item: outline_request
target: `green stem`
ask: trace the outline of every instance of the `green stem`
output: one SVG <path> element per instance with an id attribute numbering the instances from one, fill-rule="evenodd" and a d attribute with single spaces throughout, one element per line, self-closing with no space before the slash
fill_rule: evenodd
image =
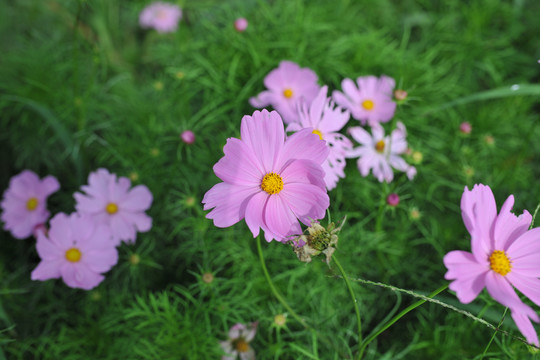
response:
<path id="1" fill-rule="evenodd" d="M 358 336 L 358 343 L 361 344 L 362 342 L 362 334 L 361 317 L 360 312 L 358 306 L 358 302 L 355 296 L 354 292 L 343 268 L 340 263 L 335 254 L 334 254 L 332 258 L 334 262 L 338 268 L 345 282 L 352 300 L 356 315 L 357 320 Z"/>
<path id="2" fill-rule="evenodd" d="M 258 235 L 257 240 L 257 247 L 258 253 L 260 260 L 261 266 L 264 274 L 272 292 L 276 298 L 287 310 L 304 328 L 310 328 L 308 324 L 292 309 L 283 297 L 278 291 L 272 281 L 268 272 L 263 256 L 260 238 Z"/>
<path id="3" fill-rule="evenodd" d="M 372 341 L 377 337 L 383 332 L 390 327 L 405 315 L 414 309 L 426 302 L 428 300 L 422 299 L 412 304 L 403 310 L 393 318 L 378 331 L 367 338 L 362 345 L 359 352 L 359 359 L 361 359 L 368 345 Z M 442 286 L 427 296 L 428 298 L 432 298 L 449 287 L 447 283 L 446 285 Z"/>
<path id="4" fill-rule="evenodd" d="M 483 359 L 487 352 L 489 348 L 497 333 L 497 330 L 495 330 L 483 353 L 480 359 L 481 360 Z M 503 322 L 505 318 L 508 308 L 506 307 L 501 319 L 497 326 L 497 329 L 499 329 Z"/>

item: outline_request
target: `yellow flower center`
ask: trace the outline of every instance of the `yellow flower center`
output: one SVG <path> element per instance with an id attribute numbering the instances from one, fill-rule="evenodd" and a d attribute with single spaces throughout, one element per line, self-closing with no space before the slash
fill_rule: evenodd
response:
<path id="1" fill-rule="evenodd" d="M 323 136 L 321 132 L 318 130 L 313 130 L 312 133 L 318 135 L 321 141 L 322 139 L 323 141 Z"/>
<path id="2" fill-rule="evenodd" d="M 118 210 L 118 206 L 114 203 L 108 203 L 105 209 L 107 213 L 111 215 L 116 213 Z"/>
<path id="3" fill-rule="evenodd" d="M 27 201 L 26 206 L 27 210 L 32 211 L 36 209 L 38 205 L 38 199 L 34 197 L 32 197 Z"/>
<path id="4" fill-rule="evenodd" d="M 72 249 L 67 250 L 65 254 L 65 258 L 69 261 L 74 263 L 80 261 L 82 255 L 79 249 L 75 248 L 70 248 Z"/>
<path id="5" fill-rule="evenodd" d="M 361 103 L 361 104 L 364 109 L 369 111 L 373 109 L 374 107 L 374 102 L 370 100 L 366 100 Z"/>
<path id="6" fill-rule="evenodd" d="M 383 140 L 379 140 L 375 145 L 375 148 L 377 152 L 382 153 L 384 151 L 385 147 L 385 142 Z"/>
<path id="7" fill-rule="evenodd" d="M 490 268 L 494 271 L 504 276 L 510 272 L 512 267 L 511 262 L 504 251 L 496 250 L 495 249 L 489 258 Z"/>
<path id="8" fill-rule="evenodd" d="M 279 193 L 283 188 L 283 181 L 281 177 L 281 176 L 275 173 L 272 172 L 265 175 L 261 183 L 261 189 L 268 193 L 270 195 Z"/>
<path id="9" fill-rule="evenodd" d="M 283 95 L 288 99 L 292 97 L 293 95 L 293 91 L 289 88 L 288 88 L 283 91 Z"/>
<path id="10" fill-rule="evenodd" d="M 239 352 L 246 352 L 249 350 L 249 346 L 247 342 L 242 338 L 240 338 L 234 341 L 234 348 Z"/>

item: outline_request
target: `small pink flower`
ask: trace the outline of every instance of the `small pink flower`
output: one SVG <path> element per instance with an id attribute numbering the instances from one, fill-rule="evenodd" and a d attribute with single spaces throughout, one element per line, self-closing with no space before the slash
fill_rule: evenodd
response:
<path id="1" fill-rule="evenodd" d="M 397 128 L 388 136 L 384 137 L 384 129 L 378 124 L 372 127 L 372 137 L 367 131 L 360 127 L 356 127 L 350 128 L 349 134 L 358 142 L 362 145 L 348 152 L 348 157 L 352 158 L 359 157 L 357 164 L 361 175 L 365 177 L 373 169 L 373 175 L 381 182 L 391 182 L 394 176 L 392 168 L 405 172 L 408 178 L 412 180 L 416 174 L 416 169 L 412 166 L 407 164 L 400 155 L 407 151 L 406 132 L 405 126 L 401 122 L 397 122 Z"/>
<path id="2" fill-rule="evenodd" d="M 472 130 L 472 127 L 470 123 L 468 122 L 462 122 L 459 127 L 461 133 L 466 134 L 470 134 Z"/>
<path id="3" fill-rule="evenodd" d="M 345 177 L 344 169 L 346 165 L 345 157 L 347 152 L 352 149 L 352 143 L 348 138 L 337 132 L 343 128 L 348 121 L 350 116 L 349 112 L 335 106 L 327 94 L 328 86 L 323 86 L 309 107 L 304 101 L 299 108 L 299 112 L 300 122 L 289 123 L 286 131 L 298 131 L 304 128 L 308 128 L 312 129 L 312 133 L 316 134 L 329 145 L 330 151 L 327 159 L 322 165 L 325 175 L 324 179 L 328 190 L 332 190 L 340 179 Z"/>
<path id="4" fill-rule="evenodd" d="M 249 323 L 249 329 L 246 325 L 239 323 L 235 324 L 229 331 L 228 340 L 220 342 L 220 346 L 227 355 L 222 356 L 222 360 L 236 360 L 238 357 L 242 360 L 255 360 L 255 353 L 249 344 L 253 339 L 256 333 L 257 326 L 258 322 Z"/>
<path id="5" fill-rule="evenodd" d="M 250 98 L 249 103 L 256 108 L 262 108 L 271 105 L 280 115 L 286 124 L 298 121 L 299 117 L 297 111 L 297 107 L 303 98 L 309 105 L 317 95 L 320 88 L 317 83 L 318 77 L 310 68 L 300 68 L 296 63 L 289 61 L 281 61 L 279 67 L 271 71 L 264 79 L 264 83 L 268 90 L 265 90 L 255 97 Z"/>
<path id="6" fill-rule="evenodd" d="M 152 28 L 161 33 L 173 32 L 177 29 L 178 23 L 182 16 L 182 11 L 177 5 L 161 2 L 154 2 L 143 9 L 139 17 L 139 22 L 142 28 Z"/>
<path id="7" fill-rule="evenodd" d="M 88 181 L 89 185 L 82 186 L 81 189 L 87 194 L 77 193 L 74 194 L 76 202 L 76 208 L 79 213 L 91 215 L 98 224 L 105 224 L 110 227 L 115 245 L 119 244 L 122 240 L 128 243 L 135 242 L 137 231 L 142 232 L 149 231 L 152 225 L 152 219 L 144 213 L 150 206 L 153 200 L 152 195 L 146 186 L 142 185 L 138 185 L 130 189 L 131 183 L 129 179 L 125 177 L 121 177 L 117 178 L 115 174 L 111 174 L 105 169 L 99 169 L 95 172 L 89 174 Z"/>
<path id="8" fill-rule="evenodd" d="M 69 287 L 89 290 L 95 287 L 105 279 L 102 274 L 108 271 L 118 262 L 118 255 L 115 245 L 111 240 L 111 234 L 109 228 L 104 225 L 96 225 L 91 217 L 75 213 L 68 216 L 63 213 L 59 213 L 50 220 L 50 229 L 47 236 L 42 232 L 38 234 L 36 246 L 41 261 L 31 274 L 31 279 L 43 281 L 62 277 L 64 281 Z"/>
<path id="9" fill-rule="evenodd" d="M 13 236 L 18 239 L 23 239 L 32 235 L 35 227 L 46 222 L 50 214 L 47 208 L 46 203 L 48 196 L 57 191 L 60 187 L 59 183 L 55 177 L 51 176 L 47 176 L 42 180 L 33 172 L 29 170 L 26 170 L 11 178 L 8 189 L 4 192 L 1 204 L 2 212 L 1 219 L 4 223 L 4 229 L 10 231 Z"/>
<path id="10" fill-rule="evenodd" d="M 378 123 L 384 123 L 389 121 L 395 114 L 396 104 L 392 99 L 395 83 L 394 79 L 383 75 L 379 78 L 374 76 L 358 77 L 355 84 L 352 80 L 347 78 L 342 81 L 342 85 L 343 93 L 338 91 L 333 91 L 333 97 L 337 104 L 351 111 L 352 117 L 360 121 L 362 125 L 366 124 L 373 126 Z"/>
<path id="11" fill-rule="evenodd" d="M 183 142 L 189 145 L 193 144 L 195 141 L 195 134 L 190 130 L 186 130 L 182 132 L 180 136 Z"/>
<path id="12" fill-rule="evenodd" d="M 241 139 L 229 138 L 224 148 L 225 155 L 214 165 L 214 172 L 223 182 L 216 184 L 203 197 L 204 210 L 214 209 L 205 216 L 213 220 L 216 227 L 229 227 L 245 218 L 246 222 L 254 237 L 258 236 L 261 227 L 265 233 L 266 241 L 274 239 L 281 241 L 292 235 L 301 234 L 302 230 L 298 220 L 307 225 L 313 220 L 323 218 L 329 205 L 329 198 L 325 190 L 324 175 L 321 165 L 328 156 L 329 150 L 325 143 L 309 129 L 301 130 L 286 139 L 282 119 L 276 111 L 254 111 L 253 116 L 244 116 L 241 125 Z"/>
<path id="13" fill-rule="evenodd" d="M 243 18 L 239 18 L 235 20 L 234 24 L 234 28 L 239 32 L 243 32 L 247 29 L 248 25 L 248 23 L 247 19 Z"/>
<path id="14" fill-rule="evenodd" d="M 444 277 L 448 280 L 453 280 L 448 287 L 454 291 L 461 303 L 471 303 L 485 287 L 494 299 L 511 310 L 513 318 L 518 328 L 530 343 L 539 345 L 538 338 L 530 319 L 539 323 L 540 319 L 533 309 L 522 302 L 513 289 L 515 287 L 535 304 L 540 305 L 540 263 L 540 228 L 528 230 L 533 217 L 525 210 L 521 216 L 515 216 L 511 211 L 515 199 L 511 194 L 502 206 L 498 215 L 494 196 L 489 186 L 477 184 L 469 191 L 466 186 L 461 199 L 461 211 L 464 223 L 471 237 L 471 252 L 461 251 L 452 251 L 445 255 L 443 261 L 448 270 Z"/>
<path id="15" fill-rule="evenodd" d="M 400 201 L 399 195 L 395 193 L 392 193 L 388 195 L 386 200 L 388 205 L 394 207 L 398 205 Z"/>

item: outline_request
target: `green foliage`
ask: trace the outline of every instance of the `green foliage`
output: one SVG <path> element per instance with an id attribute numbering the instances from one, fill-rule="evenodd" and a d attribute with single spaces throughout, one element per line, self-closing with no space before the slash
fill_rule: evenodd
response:
<path id="1" fill-rule="evenodd" d="M 7 189 L 9 178 L 25 169 L 58 177 L 62 189 L 48 200 L 51 213 L 74 211 L 73 193 L 86 182 L 88 173 L 100 167 L 149 187 L 154 196 L 151 232 L 138 234 L 136 245 L 121 245 L 119 262 L 106 276 L 106 280 L 91 292 L 67 288 L 61 281 L 32 282 L 29 274 L 39 261 L 33 239 L 17 241 L 6 232 L 0 233 L 0 359 L 215 359 L 223 355 L 219 345 L 233 324 L 259 321 L 257 335 L 251 344 L 260 359 L 350 359 L 358 349 L 355 313 L 346 288 L 336 271 L 317 258 L 310 264 L 299 263 L 289 246 L 277 243 L 263 244 L 266 263 L 277 288 L 313 330 L 306 329 L 288 313 L 286 326 L 276 326 L 273 316 L 287 312 L 270 291 L 260 266 L 255 242 L 244 223 L 225 229 L 215 228 L 199 204 L 205 192 L 218 181 L 211 168 L 220 157 L 227 137 L 238 136 L 241 117 L 254 111 L 247 100 L 264 89 L 263 77 L 285 58 L 314 70 L 330 90 L 341 89 L 341 80 L 370 74 L 391 76 L 410 95 L 395 116 L 407 126 L 409 146 L 424 157 L 411 157 L 419 172 L 413 182 L 400 175 L 391 184 L 380 184 L 371 176 L 361 178 L 352 159 L 346 167 L 346 176 L 330 194 L 332 221 L 347 217 L 336 253 L 350 278 L 370 279 L 427 294 L 445 284 L 442 257 L 450 250 L 469 248 L 469 238 L 460 216 L 459 201 L 463 188 L 479 182 L 490 185 L 500 206 L 508 194 L 516 194 L 516 213 L 535 210 L 540 198 L 538 89 L 540 48 L 537 1 L 395 1 L 249 0 L 243 1 L 181 0 L 184 15 L 177 32 L 164 35 L 138 28 L 138 14 L 148 2 L 108 0 L 4 1 L 0 17 L 0 189 Z M 368 347 L 364 359 L 480 359 L 493 331 L 459 314 L 431 303 L 414 310 L 381 335 Z M 365 337 L 416 299 L 379 287 L 351 282 L 359 304 Z M 460 304 L 449 291 L 436 298 L 497 324 L 503 313 L 503 307 L 484 295 L 469 305 Z M 523 343 L 498 333 L 485 358 L 536 358 Z M 240 16 L 248 18 L 248 31 L 238 34 L 231 25 Z M 178 135 L 187 128 L 196 132 L 194 145 L 183 144 Z M 384 205 L 388 193 L 397 191 L 402 201 L 395 209 Z M 469 136 L 458 133 L 461 121 L 470 121 L 473 129 Z M 519 336 L 512 321 L 505 321 L 502 328 Z M 374 229 L 379 213 L 383 215 L 382 232 Z M 204 282 L 204 273 L 212 273 L 213 282 Z"/>

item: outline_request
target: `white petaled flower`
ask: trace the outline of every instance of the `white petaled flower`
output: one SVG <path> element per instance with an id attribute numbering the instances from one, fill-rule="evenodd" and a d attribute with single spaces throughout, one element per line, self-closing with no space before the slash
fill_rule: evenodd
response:
<path id="1" fill-rule="evenodd" d="M 352 150 L 352 142 L 346 137 L 338 132 L 345 126 L 350 117 L 349 111 L 336 107 L 333 101 L 327 96 L 328 86 L 323 86 L 316 97 L 310 105 L 304 102 L 298 108 L 299 122 L 291 123 L 287 126 L 287 131 L 298 131 L 305 128 L 313 128 L 312 132 L 317 135 L 326 142 L 330 149 L 327 159 L 322 165 L 325 174 L 324 181 L 328 190 L 334 189 L 339 179 L 345 177 L 344 169 L 346 165 L 345 157 L 348 151 Z"/>
<path id="2" fill-rule="evenodd" d="M 372 126 L 372 135 L 360 127 L 354 127 L 350 129 L 349 133 L 361 146 L 354 148 L 346 155 L 350 158 L 354 158 L 358 157 L 357 165 L 362 176 L 367 176 L 372 169 L 373 175 L 381 182 L 391 182 L 394 176 L 392 168 L 399 171 L 405 172 L 408 178 L 412 180 L 416 174 L 416 169 L 412 166 L 406 163 L 404 159 L 400 156 L 405 153 L 407 149 L 406 132 L 405 126 L 401 122 L 397 122 L 397 128 L 388 136 L 384 136 L 384 129 L 379 125 Z"/>
<path id="3" fill-rule="evenodd" d="M 255 360 L 255 353 L 249 344 L 253 339 L 256 333 L 257 322 L 253 322 L 249 324 L 249 329 L 246 325 L 239 323 L 235 324 L 229 331 L 228 340 L 220 342 L 221 347 L 227 355 L 222 356 L 222 360 L 236 360 L 238 357 L 242 360 Z"/>

